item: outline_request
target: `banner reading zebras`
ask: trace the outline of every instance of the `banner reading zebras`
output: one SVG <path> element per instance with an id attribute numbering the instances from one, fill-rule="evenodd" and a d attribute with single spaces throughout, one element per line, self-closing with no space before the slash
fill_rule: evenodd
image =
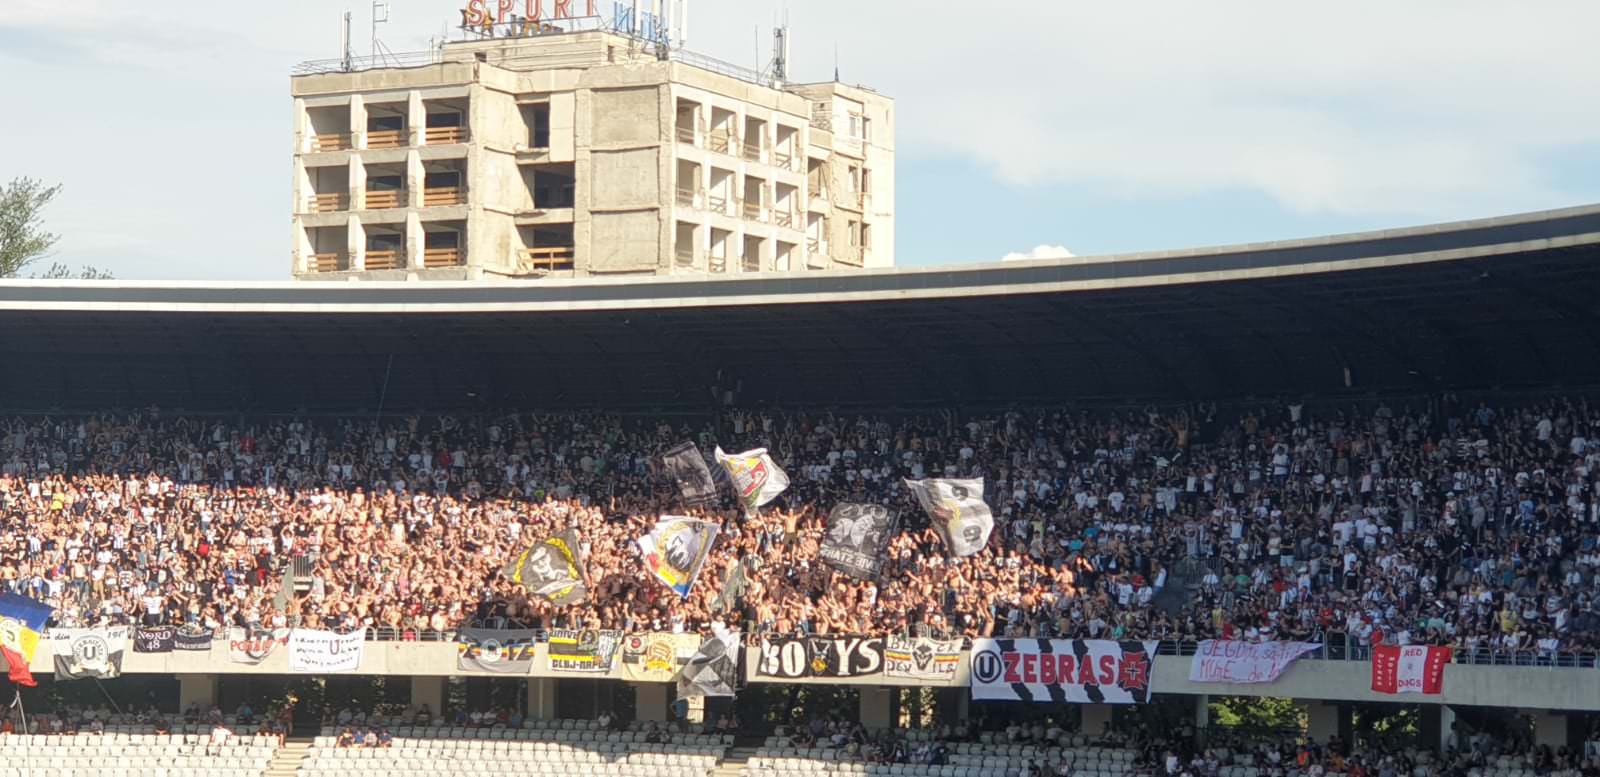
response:
<path id="1" fill-rule="evenodd" d="M 1002 700 L 1065 703 L 1143 704 L 1149 701 L 1157 641 L 1009 639 L 985 639 L 974 639 L 971 657 L 971 686 L 973 700 Z"/>
<path id="2" fill-rule="evenodd" d="M 894 517 L 887 508 L 877 504 L 842 503 L 835 506 L 829 516 L 827 530 L 819 550 L 819 557 L 830 566 L 854 577 L 865 579 L 876 578 L 882 565 L 882 553 L 893 533 Z"/>

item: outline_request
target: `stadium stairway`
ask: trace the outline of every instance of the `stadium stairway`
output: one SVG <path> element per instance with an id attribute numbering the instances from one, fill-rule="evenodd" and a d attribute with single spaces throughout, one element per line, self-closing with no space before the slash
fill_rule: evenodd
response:
<path id="1" fill-rule="evenodd" d="M 750 759 L 755 756 L 758 748 L 753 746 L 735 746 L 729 750 L 717 767 L 711 773 L 711 777 L 739 777 L 745 773 Z"/>
<path id="2" fill-rule="evenodd" d="M 293 736 L 286 739 L 282 747 L 276 750 L 272 759 L 264 773 L 263 777 L 295 777 L 301 764 L 307 758 L 312 746 L 313 738 L 309 736 Z"/>

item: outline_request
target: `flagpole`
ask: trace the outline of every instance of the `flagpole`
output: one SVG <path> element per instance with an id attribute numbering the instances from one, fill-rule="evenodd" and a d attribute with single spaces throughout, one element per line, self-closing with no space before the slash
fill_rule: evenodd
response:
<path id="1" fill-rule="evenodd" d="M 22 729 L 21 733 L 26 734 L 31 733 L 28 729 L 25 711 L 19 686 L 15 690 L 15 696 L 14 703 L 18 710 L 21 719 Z"/>

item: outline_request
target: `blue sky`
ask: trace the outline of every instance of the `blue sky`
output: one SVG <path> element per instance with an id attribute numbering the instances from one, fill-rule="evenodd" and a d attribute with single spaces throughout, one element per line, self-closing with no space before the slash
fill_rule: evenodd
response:
<path id="1" fill-rule="evenodd" d="M 1013 5 L 933 0 L 808 0 L 790 3 L 795 74 L 805 81 L 831 77 L 836 47 L 843 79 L 875 87 L 898 101 L 898 264 L 992 261 L 1042 245 L 1083 255 L 1300 237 L 1600 202 L 1600 45 L 1600 4 L 1591 0 L 1350 2 L 1322 5 L 1234 0 Z M 296 0 L 253 6 L 214 3 L 6 0 L 0 14 L 0 71 L 5 73 L 7 118 L 0 132 L 0 181 L 24 174 L 66 185 L 48 220 L 63 237 L 53 260 L 108 269 L 125 279 L 284 279 L 289 256 L 290 107 L 287 72 L 299 60 L 336 56 L 339 14 L 354 11 L 359 53 L 367 48 L 367 4 Z M 773 0 L 694 0 L 690 49 L 751 66 L 779 10 Z M 420 50 L 458 16 L 461 0 L 396 0 L 381 36 L 394 51 Z"/>

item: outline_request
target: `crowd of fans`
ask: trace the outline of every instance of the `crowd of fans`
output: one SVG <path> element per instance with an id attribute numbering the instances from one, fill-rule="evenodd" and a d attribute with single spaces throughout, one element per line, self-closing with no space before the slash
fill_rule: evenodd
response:
<path id="1" fill-rule="evenodd" d="M 108 623 L 373 629 L 400 635 L 443 632 L 486 619 L 532 626 L 696 631 L 720 623 L 754 632 L 1325 640 L 1331 644 L 1432 643 L 1536 655 L 1595 648 L 1600 576 L 1600 411 L 1583 401 L 1553 400 L 1497 407 L 1445 397 L 1417 405 L 1313 408 L 1292 401 L 1248 410 L 1201 406 L 1122 412 L 1025 408 L 985 415 L 850 416 L 821 412 L 731 412 L 704 422 L 646 420 L 595 413 L 361 420 L 177 418 L 154 409 L 128 414 L 0 419 L 0 585 L 54 605 L 57 626 Z M 729 450 L 768 447 L 793 480 L 787 493 L 752 517 L 726 503 L 710 510 L 689 510 L 655 458 L 683 438 Z M 996 524 L 989 546 L 975 557 L 951 558 L 901 481 L 926 477 L 983 477 Z M 695 590 L 683 600 L 647 576 L 633 543 L 662 514 L 702 515 L 724 526 Z M 817 558 L 828 510 L 842 500 L 889 504 L 902 518 L 877 581 L 838 574 Z M 511 555 L 541 537 L 570 527 L 581 536 L 591 594 L 577 605 L 553 608 L 498 575 Z M 309 585 L 284 591 L 284 572 L 297 557 Z"/>

